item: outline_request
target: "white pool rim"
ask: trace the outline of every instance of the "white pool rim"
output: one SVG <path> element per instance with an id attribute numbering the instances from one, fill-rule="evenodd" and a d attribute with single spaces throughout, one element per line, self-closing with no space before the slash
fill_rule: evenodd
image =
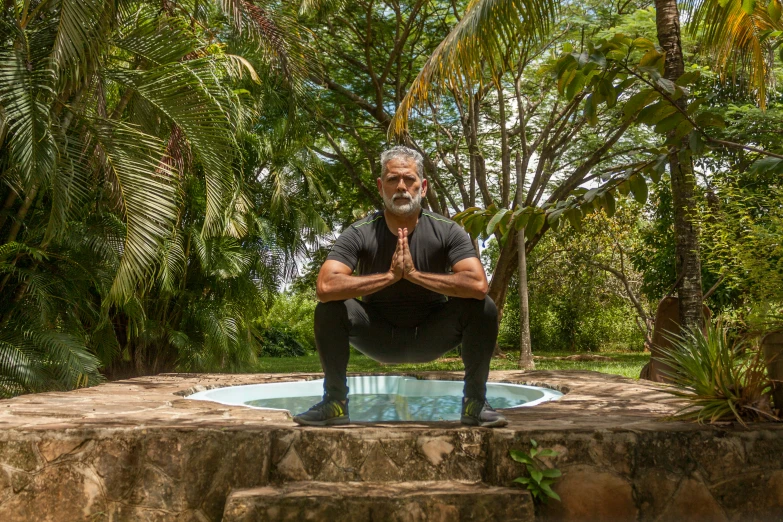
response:
<path id="1" fill-rule="evenodd" d="M 282 409 L 259 407 L 245 404 L 249 401 L 278 398 L 317 396 L 323 395 L 323 379 L 304 381 L 293 381 L 225 387 L 206 390 L 189 395 L 186 399 L 209 401 L 232 406 L 240 406 L 262 410 L 287 411 Z M 350 394 L 394 394 L 406 397 L 417 396 L 452 395 L 462 397 L 463 385 L 462 381 L 438 380 L 423 380 L 407 376 L 390 376 L 355 376 L 347 378 Z M 542 403 L 559 399 L 564 393 L 551 389 L 542 387 L 507 383 L 487 382 L 487 399 L 491 402 L 493 398 L 504 398 L 514 402 L 524 399 L 524 403 L 509 409 L 534 406 Z"/>

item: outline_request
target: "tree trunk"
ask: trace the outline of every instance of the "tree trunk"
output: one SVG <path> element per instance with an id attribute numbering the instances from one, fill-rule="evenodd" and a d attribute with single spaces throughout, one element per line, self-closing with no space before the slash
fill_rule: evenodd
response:
<path id="1" fill-rule="evenodd" d="M 703 325 L 701 273 L 699 247 L 699 233 L 696 219 L 695 180 L 687 136 L 681 140 L 678 147 L 672 146 L 669 153 L 674 212 L 674 229 L 676 249 L 676 268 L 680 282 L 678 288 L 680 326 L 687 328 L 699 328 Z M 656 23 L 659 42 L 666 54 L 664 77 L 675 82 L 684 73 L 684 62 L 680 37 L 679 15 L 676 0 L 656 0 Z M 685 96 L 675 102 L 682 108 L 686 107 Z"/>
<path id="2" fill-rule="evenodd" d="M 517 234 L 518 249 L 519 289 L 520 308 L 519 312 L 520 330 L 520 354 L 518 364 L 520 369 L 535 369 L 535 365 L 532 352 L 530 336 L 528 288 L 525 243 L 525 229 L 523 228 Z"/>

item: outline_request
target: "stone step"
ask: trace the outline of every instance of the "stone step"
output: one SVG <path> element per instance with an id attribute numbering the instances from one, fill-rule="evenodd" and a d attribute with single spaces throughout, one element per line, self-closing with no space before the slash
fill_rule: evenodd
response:
<path id="1" fill-rule="evenodd" d="M 430 521 L 434 522 L 479 521 L 534 522 L 535 518 L 532 498 L 528 491 L 520 488 L 493 487 L 485 484 L 459 481 L 365 482 L 328 482 L 307 481 L 283 483 L 279 485 L 232 491 L 227 500 L 223 518 L 224 522 L 324 520 L 347 522 L 409 522 Z"/>

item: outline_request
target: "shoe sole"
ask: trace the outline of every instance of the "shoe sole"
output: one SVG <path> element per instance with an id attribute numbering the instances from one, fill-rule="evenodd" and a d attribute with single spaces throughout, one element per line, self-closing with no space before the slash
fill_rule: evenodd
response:
<path id="1" fill-rule="evenodd" d="M 498 419 L 494 421 L 485 422 L 481 422 L 475 419 L 476 418 L 461 416 L 460 422 L 465 425 L 475 426 L 482 427 L 502 427 L 507 425 L 508 421 L 505 419 Z"/>
<path id="2" fill-rule="evenodd" d="M 322 421 L 308 421 L 297 417 L 293 417 L 294 422 L 301 425 L 308 426 L 329 426 L 350 424 L 350 420 L 348 417 L 344 417 L 329 419 Z"/>

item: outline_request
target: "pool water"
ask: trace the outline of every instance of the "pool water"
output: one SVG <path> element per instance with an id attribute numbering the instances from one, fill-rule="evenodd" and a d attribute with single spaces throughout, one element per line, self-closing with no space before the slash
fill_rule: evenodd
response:
<path id="1" fill-rule="evenodd" d="M 349 388 L 349 409 L 351 421 L 360 422 L 437 421 L 454 421 L 460 419 L 463 385 L 461 381 L 423 380 L 407 376 L 382 375 L 378 376 L 352 376 L 347 379 Z M 304 412 L 322 399 L 324 379 L 307 381 L 294 381 L 227 387 L 201 391 L 190 395 L 188 399 L 210 401 L 228 405 L 262 409 L 287 410 L 293 415 Z M 494 408 L 503 409 L 531 406 L 560 398 L 562 393 L 548 388 L 515 384 L 487 382 L 487 400 Z"/>
<path id="2" fill-rule="evenodd" d="M 445 421 L 460 420 L 462 396 L 447 395 L 429 396 L 401 396 L 397 394 L 356 394 L 349 397 L 349 413 L 352 421 L 376 422 L 381 421 Z M 322 396 L 308 396 L 252 400 L 244 404 L 256 407 L 288 410 L 293 415 L 302 413 L 321 400 Z M 495 408 L 510 408 L 518 406 L 520 402 L 501 397 L 493 397 L 489 403 Z"/>

